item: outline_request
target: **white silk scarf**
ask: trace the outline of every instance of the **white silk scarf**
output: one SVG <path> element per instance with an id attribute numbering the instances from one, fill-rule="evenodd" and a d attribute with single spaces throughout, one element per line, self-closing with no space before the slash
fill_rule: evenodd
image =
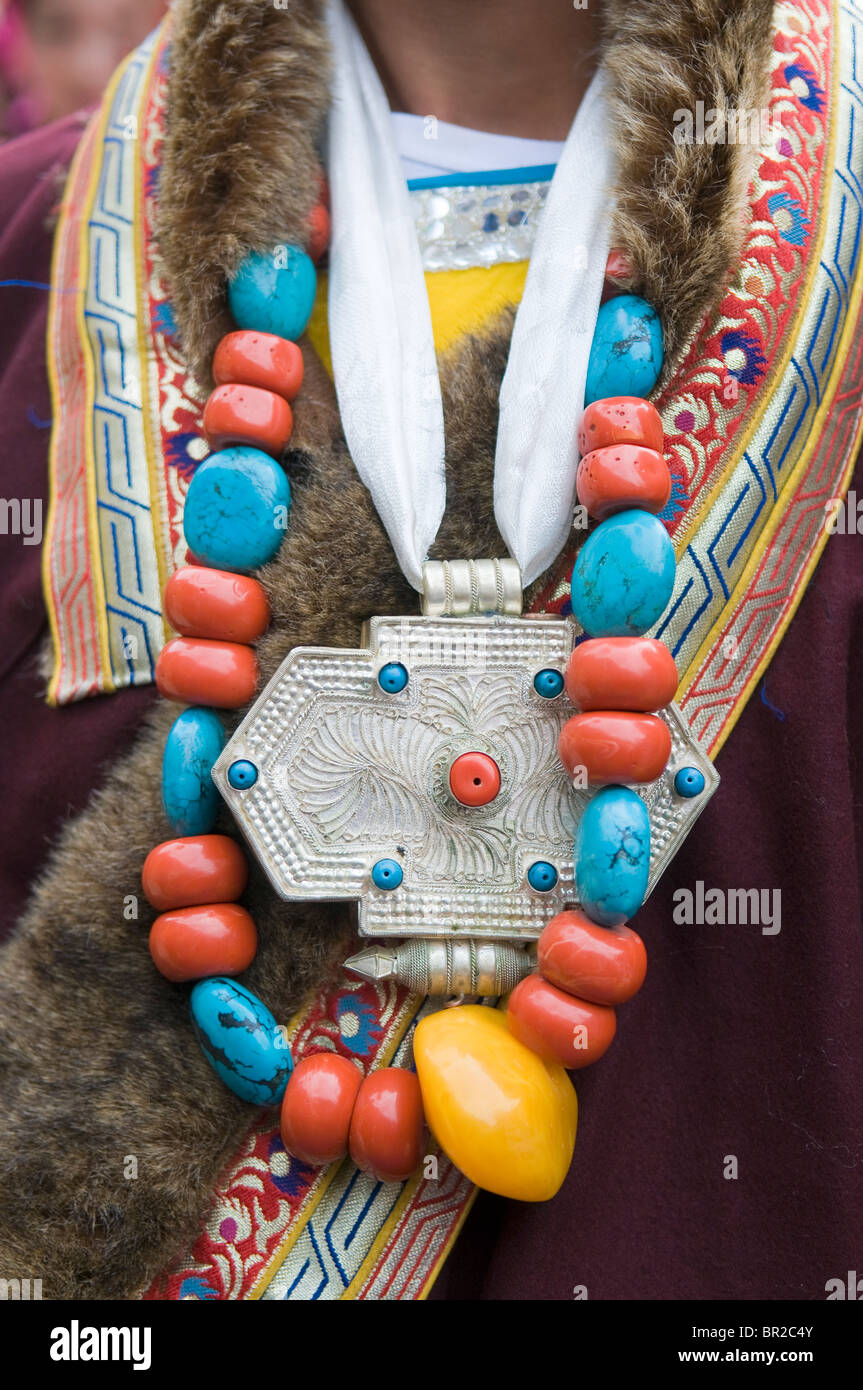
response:
<path id="1" fill-rule="evenodd" d="M 342 0 L 329 0 L 328 21 L 336 67 L 328 135 L 328 171 L 331 191 L 333 235 L 330 251 L 329 328 L 335 383 L 346 440 L 358 473 L 369 490 L 405 576 L 421 592 L 422 566 L 439 528 L 446 502 L 444 419 L 429 305 L 407 188 L 394 142 L 387 97 L 359 32 Z M 610 186 L 612 170 L 602 78 L 598 71 L 580 105 L 555 172 L 536 237 L 500 394 L 500 413 L 495 461 L 494 508 L 498 527 L 527 585 L 544 571 L 563 547 L 571 526 L 577 462 L 576 429 L 583 406 L 586 372 L 610 242 Z"/>

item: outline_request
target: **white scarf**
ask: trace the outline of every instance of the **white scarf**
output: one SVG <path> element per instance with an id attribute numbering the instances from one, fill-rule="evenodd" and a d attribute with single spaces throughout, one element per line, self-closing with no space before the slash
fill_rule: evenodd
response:
<path id="1" fill-rule="evenodd" d="M 439 528 L 446 503 L 444 421 L 429 305 L 409 196 L 393 138 L 388 101 L 369 54 L 342 0 L 330 0 L 327 16 L 336 64 L 328 143 L 333 232 L 330 251 L 329 332 L 335 382 L 346 440 L 358 473 L 369 490 L 405 576 L 421 592 L 421 568 Z M 578 457 L 575 432 L 583 406 L 586 371 L 610 243 L 610 158 L 602 74 L 596 73 L 580 106 L 553 178 L 534 245 L 501 390 L 494 487 L 495 521 L 527 585 L 550 565 L 564 545 L 571 526 Z"/>

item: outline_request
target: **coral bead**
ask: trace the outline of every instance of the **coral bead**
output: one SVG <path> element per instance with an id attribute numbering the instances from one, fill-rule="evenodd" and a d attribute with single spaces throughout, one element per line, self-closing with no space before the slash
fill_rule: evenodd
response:
<path id="1" fill-rule="evenodd" d="M 311 211 L 308 221 L 309 234 L 308 239 L 308 254 L 315 263 L 319 262 L 328 248 L 331 234 L 331 221 L 329 212 L 324 203 L 320 202 Z"/>
<path id="2" fill-rule="evenodd" d="M 662 774 L 671 753 L 671 740 L 668 726 L 655 715 L 620 711 L 592 711 L 573 716 L 562 728 L 559 740 L 560 757 L 569 775 L 574 778 L 580 770 L 585 770 L 588 786 L 653 782 Z"/>
<path id="3" fill-rule="evenodd" d="M 673 700 L 678 684 L 678 673 L 671 653 L 661 641 L 643 637 L 593 638 L 579 644 L 570 655 L 565 675 L 566 692 L 571 702 L 582 711 L 607 709 L 644 712 L 662 708 Z"/>
<path id="4" fill-rule="evenodd" d="M 274 392 L 291 402 L 296 398 L 302 384 L 304 368 L 302 353 L 297 344 L 278 335 L 250 330 L 238 330 L 223 337 L 217 347 L 213 362 L 213 376 L 217 384 L 240 383 Z"/>
<path id="5" fill-rule="evenodd" d="M 347 1153 L 350 1127 L 355 1101 L 363 1079 L 361 1071 L 349 1060 L 337 1054 L 323 1052 L 302 1059 L 295 1067 L 284 1096 L 281 1113 L 281 1134 L 286 1151 L 301 1161 L 314 1166 L 325 1165 L 342 1157 Z"/>
<path id="6" fill-rule="evenodd" d="M 551 984 L 567 993 L 597 1004 L 618 1005 L 633 997 L 644 981 L 647 965 L 647 956 L 643 941 L 638 934 L 626 925 L 609 928 L 595 924 L 579 910 L 567 910 L 554 917 L 542 932 L 538 942 L 538 965 L 541 975 Z"/>
<path id="7" fill-rule="evenodd" d="M 257 936 L 254 923 L 249 913 L 238 904 L 225 902 L 184 908 L 164 913 L 157 917 L 150 931 L 149 948 L 156 967 L 169 980 L 179 982 L 219 975 L 239 974 L 251 964 L 257 949 Z"/>
<path id="8" fill-rule="evenodd" d="M 633 273 L 631 263 L 625 252 L 617 248 L 612 248 L 608 254 L 605 271 L 605 279 L 612 282 L 625 281 L 631 278 Z"/>
<path id="9" fill-rule="evenodd" d="M 630 508 L 639 508 L 655 514 L 665 508 L 671 493 L 671 474 L 660 452 L 637 445 L 621 444 L 593 450 L 582 458 L 577 469 L 577 491 L 579 500 L 593 518 L 602 520 L 616 512 Z"/>
<path id="10" fill-rule="evenodd" d="M 507 1024 L 515 1037 L 545 1060 L 555 1061 L 570 1070 L 586 1066 L 596 1061 L 604 1054 L 614 1038 L 616 1027 L 616 1016 L 613 1008 L 576 998 L 552 985 L 538 975 L 531 975 L 519 983 L 510 995 L 507 1008 Z"/>
<path id="11" fill-rule="evenodd" d="M 350 1126 L 349 1147 L 352 1159 L 361 1170 L 370 1172 L 381 1181 L 388 1182 L 403 1181 L 415 1171 L 422 1157 L 423 1111 L 419 1082 L 415 1073 L 400 1068 L 390 1067 L 374 1071 L 364 1079 L 357 1094 Z"/>
<path id="12" fill-rule="evenodd" d="M 215 451 L 237 445 L 256 447 L 276 458 L 281 456 L 290 438 L 293 422 L 291 407 L 285 399 L 271 391 L 253 386 L 232 383 L 217 386 L 206 402 L 203 413 L 203 428 L 209 447 Z"/>
<path id="13" fill-rule="evenodd" d="M 450 790 L 457 801 L 466 806 L 475 807 L 488 805 L 496 798 L 500 790 L 501 780 L 500 770 L 492 758 L 480 752 L 467 752 L 456 758 L 450 768 L 449 779 Z"/>
<path id="14" fill-rule="evenodd" d="M 579 453 L 585 455 L 596 449 L 619 444 L 639 445 L 663 453 L 664 435 L 661 417 L 652 403 L 638 396 L 612 396 L 597 400 L 586 408 L 582 417 L 577 436 Z"/>
<path id="15" fill-rule="evenodd" d="M 191 565 L 177 570 L 167 582 L 164 594 L 165 615 L 170 623 L 181 635 L 248 644 L 260 637 L 270 622 L 270 606 L 263 587 L 254 579 L 226 571 Z"/>
<path id="16" fill-rule="evenodd" d="M 160 911 L 195 905 L 234 901 L 244 892 L 248 878 L 248 864 L 238 843 L 227 835 L 210 834 L 169 840 L 155 847 L 146 858 L 142 872 L 143 891 L 151 905 Z"/>
<path id="17" fill-rule="evenodd" d="M 161 694 L 167 699 L 219 708 L 234 708 L 246 704 L 254 694 L 258 673 L 256 658 L 251 648 L 237 643 L 180 637 L 170 640 L 161 651 L 156 666 L 156 683 Z"/>
<path id="18" fill-rule="evenodd" d="M 414 1052 L 428 1125 L 453 1164 L 480 1188 L 521 1201 L 547 1201 L 561 1188 L 571 1161 L 577 1128 L 577 1099 L 572 1084 L 561 1066 L 543 1059 L 513 1036 L 501 1011 L 478 1005 L 463 1005 L 429 1014 L 418 1023 L 414 1038 Z"/>

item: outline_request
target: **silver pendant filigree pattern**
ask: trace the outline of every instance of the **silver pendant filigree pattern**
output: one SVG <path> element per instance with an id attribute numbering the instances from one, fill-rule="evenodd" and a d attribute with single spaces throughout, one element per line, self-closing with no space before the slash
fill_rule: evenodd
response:
<path id="1" fill-rule="evenodd" d="M 540 670 L 564 670 L 574 639 L 574 627 L 564 619 L 536 618 L 374 618 L 360 649 L 298 648 L 292 651 L 226 747 L 213 771 L 214 779 L 277 891 L 284 899 L 353 899 L 359 903 L 359 931 L 367 936 L 463 936 L 534 940 L 557 910 L 576 902 L 572 839 L 590 792 L 572 787 L 556 755 L 560 727 L 574 712 L 564 693 L 551 701 L 536 692 L 533 679 Z M 669 771 L 642 793 L 651 813 L 651 888 L 719 780 L 689 734 L 676 708 L 662 712 L 673 735 Z M 500 793 L 487 805 L 473 808 L 455 801 L 448 784 L 452 761 L 468 750 L 488 754 L 500 769 Z M 682 765 L 699 767 L 707 783 L 701 796 L 687 800 L 674 793 L 673 774 Z M 376 678 L 383 665 L 400 662 L 408 672 L 407 686 L 395 695 L 384 692 Z M 394 860 L 404 875 L 394 890 L 374 886 L 371 869 L 381 859 Z M 559 877 L 551 891 L 536 891 L 527 880 L 528 868 L 538 861 L 553 865 Z M 230 786 L 227 769 L 237 760 L 250 760 L 259 774 L 247 791 Z"/>

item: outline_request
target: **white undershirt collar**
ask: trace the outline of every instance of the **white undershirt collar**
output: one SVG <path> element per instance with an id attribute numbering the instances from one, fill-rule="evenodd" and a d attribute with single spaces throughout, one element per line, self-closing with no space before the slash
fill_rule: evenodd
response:
<path id="1" fill-rule="evenodd" d="M 553 165 L 559 161 L 564 142 L 539 140 L 479 131 L 441 121 L 431 115 L 426 117 L 402 112 L 392 112 L 391 119 L 395 144 L 407 180 L 483 171 L 493 171 Z"/>

